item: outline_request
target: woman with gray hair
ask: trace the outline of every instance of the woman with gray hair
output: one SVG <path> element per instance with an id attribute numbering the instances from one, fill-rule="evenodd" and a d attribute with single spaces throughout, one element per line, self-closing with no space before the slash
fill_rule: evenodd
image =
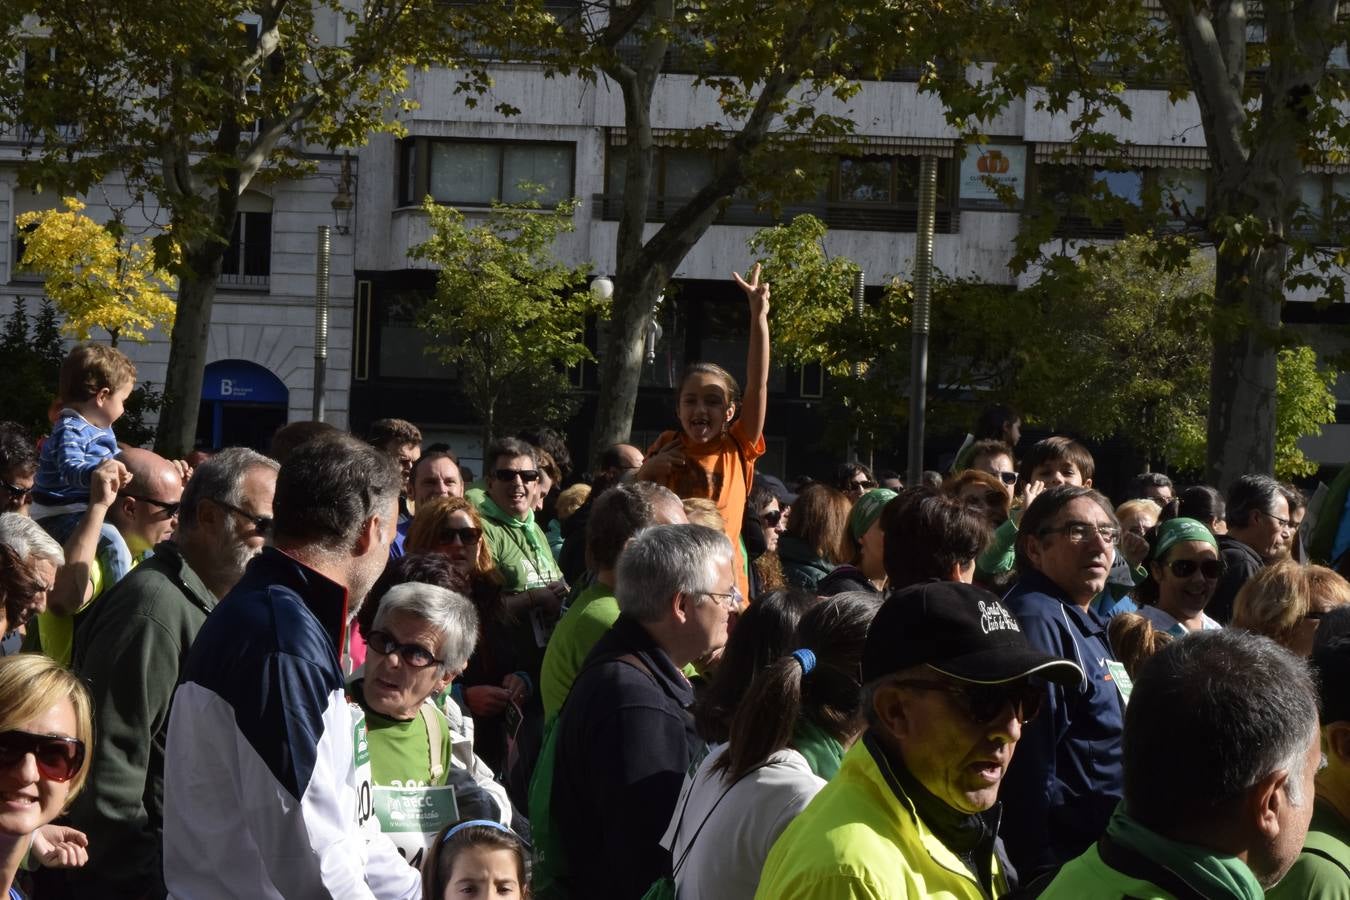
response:
<path id="1" fill-rule="evenodd" d="M 443 692 L 464 669 L 477 641 L 478 616 L 472 603 L 461 594 L 429 583 L 408 582 L 394 586 L 380 598 L 372 629 L 367 636 L 367 660 L 348 685 L 349 694 L 365 713 L 364 729 L 368 737 L 368 774 L 363 772 L 360 739 L 357 747 L 358 781 L 369 783 L 373 814 L 411 864 L 417 865 L 429 840 L 441 827 L 462 817 L 467 809 L 482 817 L 497 818 L 501 807 L 476 784 L 471 773 L 454 763 L 451 723 L 431 700 Z"/>

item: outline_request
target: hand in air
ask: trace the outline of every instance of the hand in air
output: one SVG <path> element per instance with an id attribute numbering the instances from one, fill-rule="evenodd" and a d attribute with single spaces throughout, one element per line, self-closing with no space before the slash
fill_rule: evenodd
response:
<path id="1" fill-rule="evenodd" d="M 749 301 L 752 316 L 767 315 L 769 310 L 770 288 L 768 281 L 761 282 L 761 265 L 757 262 L 749 272 L 749 281 L 745 280 L 739 273 L 733 272 L 732 278 L 745 293 Z"/>

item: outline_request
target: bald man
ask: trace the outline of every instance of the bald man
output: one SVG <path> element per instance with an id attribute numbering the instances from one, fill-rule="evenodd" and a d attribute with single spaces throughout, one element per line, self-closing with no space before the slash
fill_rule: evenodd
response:
<path id="1" fill-rule="evenodd" d="M 177 524 L 178 508 L 187 471 L 186 464 L 171 461 L 141 448 L 124 448 L 117 458 L 129 475 L 129 479 L 107 461 L 94 470 L 91 480 L 89 506 L 64 544 L 66 563 L 57 573 L 55 584 L 48 596 L 48 610 L 38 615 L 37 628 L 29 631 L 24 648 L 40 650 L 65 665 L 70 665 L 76 615 L 84 612 L 112 583 L 103 557 L 109 548 L 99 540 L 100 527 L 106 522 L 118 530 L 131 554 L 133 565 L 146 557 L 157 542 L 170 539 Z"/>

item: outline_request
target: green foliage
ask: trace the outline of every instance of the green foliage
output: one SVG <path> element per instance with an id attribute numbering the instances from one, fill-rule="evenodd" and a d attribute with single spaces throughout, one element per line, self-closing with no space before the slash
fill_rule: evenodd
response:
<path id="1" fill-rule="evenodd" d="M 541 210 L 537 201 L 511 205 L 496 204 L 481 224 L 470 225 L 457 209 L 438 205 L 428 198 L 424 205 L 432 236 L 409 252 L 412 258 L 428 262 L 440 269 L 435 294 L 420 312 L 417 324 L 433 337 L 435 356 L 459 368 L 457 385 L 482 424 L 485 445 L 491 438 L 526 425 L 560 425 L 575 411 L 575 400 L 565 370 L 592 358 L 582 339 L 587 314 L 605 315 L 607 309 L 586 288 L 588 266 L 566 267 L 550 256 L 556 237 L 572 231 L 576 200 L 565 201 L 551 210 Z"/>
<path id="2" fill-rule="evenodd" d="M 56 395 L 60 366 L 64 353 L 52 304 L 44 300 L 36 320 L 31 320 L 27 314 L 25 300 L 19 297 L 0 334 L 0 358 L 5 362 L 0 368 L 0 397 L 4 398 L 2 418 L 10 419 L 30 429 L 35 434 L 45 434 L 50 428 L 48 411 Z"/>
<path id="3" fill-rule="evenodd" d="M 841 446 L 856 436 L 872 447 L 897 440 L 908 414 L 903 394 L 907 391 L 910 293 L 907 285 L 896 285 L 857 308 L 852 291 L 858 266 L 844 257 L 830 257 L 825 248 L 826 225 L 812 215 L 800 215 L 787 224 L 758 230 L 747 242 L 772 286 L 771 336 L 776 360 L 795 366 L 818 362 L 831 378 L 829 432 L 824 437 L 826 444 Z"/>
<path id="4" fill-rule="evenodd" d="M 1336 400 L 1332 390 L 1338 374 L 1334 368 L 1319 366 L 1316 353 L 1306 345 L 1281 349 L 1277 357 L 1277 369 L 1279 386 L 1276 427 L 1276 475 L 1282 479 L 1313 475 L 1319 467 L 1317 462 L 1307 459 L 1297 444 L 1302 437 L 1320 435 L 1322 426 L 1335 421 Z"/>
<path id="5" fill-rule="evenodd" d="M 154 389 L 151 382 L 147 381 L 133 389 L 125 402 L 123 415 L 113 424 L 113 429 L 118 441 L 137 447 L 145 446 L 154 439 L 155 430 L 154 426 L 146 423 L 145 419 L 148 414 L 157 413 L 163 406 L 163 392 Z"/>

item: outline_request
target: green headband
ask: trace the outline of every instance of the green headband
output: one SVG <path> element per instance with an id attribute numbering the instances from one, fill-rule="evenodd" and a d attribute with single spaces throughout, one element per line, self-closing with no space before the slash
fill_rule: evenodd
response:
<path id="1" fill-rule="evenodd" d="M 1173 546 L 1180 542 L 1196 541 L 1207 543 L 1218 550 L 1217 540 L 1207 526 L 1195 519 L 1180 517 L 1165 521 L 1159 525 L 1152 553 L 1150 559 L 1162 560 Z"/>
<path id="2" fill-rule="evenodd" d="M 884 488 L 875 488 L 862 495 L 855 503 L 848 518 L 850 532 L 855 541 L 861 541 L 863 536 L 877 520 L 886 504 L 897 496 L 897 492 Z"/>

